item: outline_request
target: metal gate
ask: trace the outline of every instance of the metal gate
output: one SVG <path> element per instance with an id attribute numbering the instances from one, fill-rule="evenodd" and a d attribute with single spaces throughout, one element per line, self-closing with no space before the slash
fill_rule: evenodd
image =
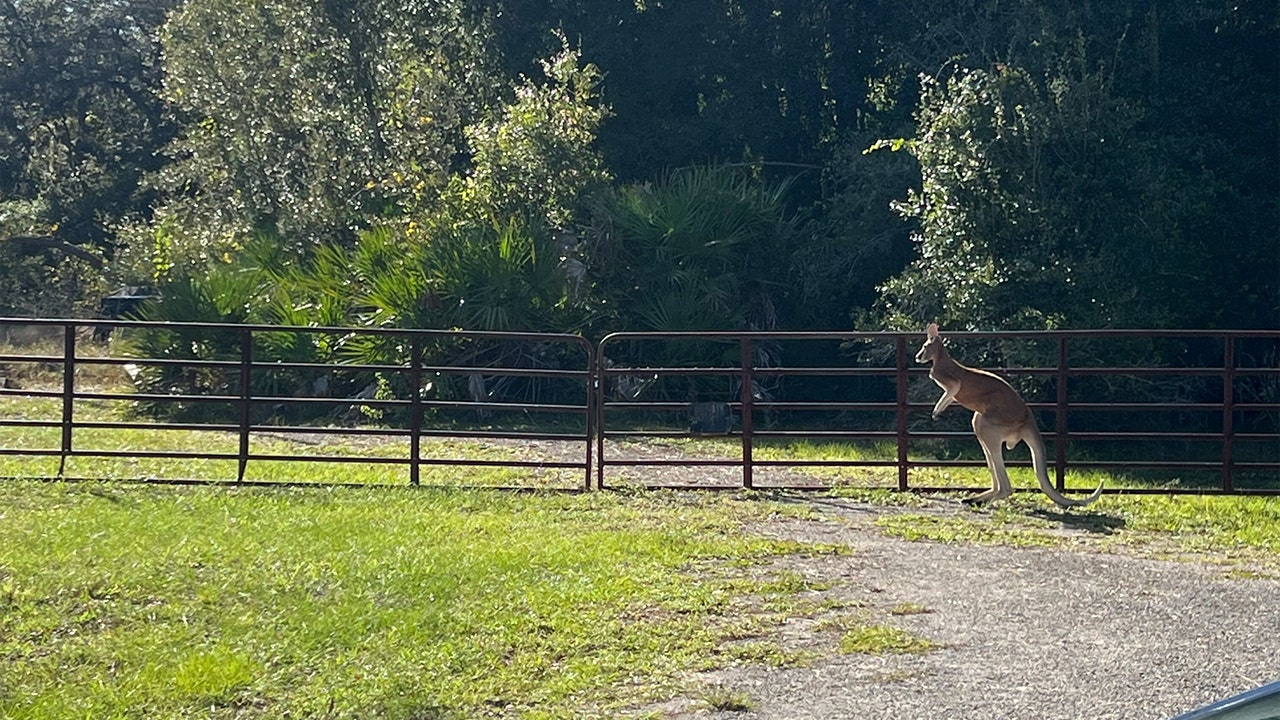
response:
<path id="1" fill-rule="evenodd" d="M 589 489 L 592 464 L 592 345 L 579 336 L 553 334 L 92 321 L 0 319 L 0 328 L 42 338 L 22 352 L 11 346 L 0 358 L 0 368 L 42 368 L 61 388 L 9 378 L 0 392 L 6 411 L 0 417 L 0 437 L 19 438 L 0 443 L 0 457 L 56 458 L 58 468 L 0 474 L 56 478 L 113 478 L 188 483 L 311 484 L 285 468 L 298 464 L 324 464 L 339 469 L 324 484 L 345 484 L 340 468 L 353 465 L 397 468 L 405 472 L 386 481 L 420 485 L 426 468 L 519 468 L 556 477 L 537 486 Z M 126 357 L 81 352 L 81 340 L 90 330 L 165 334 L 166 347 L 190 348 L 185 357 Z M 103 368 L 128 370 L 143 389 L 134 392 L 86 387 L 83 377 Z M 142 433 L 156 445 L 122 450 L 92 443 L 102 433 Z M 126 419 L 98 417 L 86 411 L 118 403 L 149 409 Z M 162 448 L 165 432 L 208 437 L 207 447 Z M 58 403 L 41 418 L 21 415 L 19 401 Z M 203 466 L 198 461 L 217 461 L 235 468 L 221 475 L 195 472 Z M 130 474 L 130 464 L 146 460 L 170 473 Z M 203 389 L 165 391 L 163 382 L 150 382 L 149 376 L 180 375 L 174 387 Z M 535 456 L 526 451 L 531 443 L 548 443 L 559 451 Z M 295 360 L 318 347 L 331 361 Z M 381 354 L 393 361 L 341 360 Z M 74 464 L 90 467 L 90 475 L 75 472 Z"/>
<path id="2" fill-rule="evenodd" d="M 939 391 L 912 360 L 920 335 L 888 333 L 614 333 L 594 345 L 578 335 L 0 318 L 0 476 L 248 484 L 348 484 L 350 466 L 387 468 L 379 484 L 450 485 L 452 472 L 493 470 L 479 485 L 526 488 L 599 489 L 615 486 L 725 488 L 823 488 L 850 483 L 906 490 L 958 489 L 953 482 L 934 482 L 946 468 L 984 466 L 960 411 L 951 411 L 935 423 L 928 414 Z M 1068 472 L 1087 470 L 1196 475 L 1204 482 L 1164 486 L 1147 482 L 1123 492 L 1205 492 L 1271 494 L 1280 493 L 1280 331 L 1098 331 L 950 333 L 959 360 L 995 369 L 1017 385 L 1039 417 L 1058 488 L 1069 492 Z M 85 338 L 107 332 L 164 334 L 170 354 L 115 356 Z M 96 386 L 93 375 L 128 371 L 136 378 L 130 390 Z M 823 449 L 839 442 L 867 448 L 865 455 L 832 456 Z M 1179 361 L 1164 367 L 1142 363 L 1154 347 Z M 333 474 L 318 482 L 303 466 L 333 468 Z M 147 412 L 109 413 L 102 408 L 122 403 Z M 166 433 L 189 437 L 186 447 L 160 441 Z"/>
<path id="3" fill-rule="evenodd" d="M 615 333 L 604 338 L 597 347 L 600 382 L 596 443 L 596 487 L 610 486 L 610 472 L 674 467 L 736 470 L 734 481 L 674 482 L 637 480 L 648 486 L 712 486 L 809 488 L 828 484 L 794 480 L 794 474 L 761 481 L 759 474 L 782 468 L 879 468 L 894 473 L 887 486 L 899 490 L 956 490 L 911 480 L 919 469 L 986 466 L 980 456 L 948 458 L 931 453 L 939 441 L 965 440 L 976 451 L 971 432 L 930 421 L 930 411 L 940 392 L 927 378 L 928 367 L 914 365 L 913 356 L 922 336 L 891 333 L 788 333 Z M 1094 331 L 948 333 L 954 344 L 1003 349 L 1005 357 L 1033 357 L 1038 365 L 1001 367 L 999 374 L 1040 386 L 1039 397 L 1024 393 L 1039 416 L 1058 490 L 1067 491 L 1067 470 L 1084 468 L 1165 473 L 1180 471 L 1216 475 L 1211 483 L 1193 489 L 1180 485 L 1128 488 L 1124 492 L 1240 492 L 1270 494 L 1280 492 L 1280 331 Z M 759 442 L 848 441 L 877 445 L 887 452 L 872 458 L 758 457 Z M 733 453 L 690 458 L 651 457 L 618 450 L 629 441 L 705 437 L 713 434 L 735 445 Z M 1174 366 L 1123 365 L 1115 362 L 1154 344 L 1179 343 L 1187 363 Z M 704 356 L 722 361 L 672 367 L 663 363 L 673 345 L 701 345 Z M 735 423 L 707 434 L 694 424 L 706 404 L 719 405 Z M 1067 449 L 1108 444 L 1132 447 L 1125 457 L 1074 456 Z M 1146 389 L 1143 399 L 1118 400 L 1098 387 L 1123 384 Z M 653 419 L 663 413 L 691 419 L 685 430 L 673 430 L 673 423 L 647 427 L 635 418 Z M 820 422 L 796 429 L 774 419 L 813 412 Z M 839 352 L 805 353 L 804 346 L 839 345 Z M 664 380 L 690 395 L 680 398 L 659 388 Z M 968 413 L 952 411 L 950 426 L 964 425 Z M 1189 448 L 1185 457 L 1171 457 L 1167 449 L 1180 444 Z M 789 392 L 784 383 L 809 385 L 809 394 Z M 1176 395 L 1161 398 L 1161 387 Z M 976 364 L 961 351 L 957 358 Z"/>

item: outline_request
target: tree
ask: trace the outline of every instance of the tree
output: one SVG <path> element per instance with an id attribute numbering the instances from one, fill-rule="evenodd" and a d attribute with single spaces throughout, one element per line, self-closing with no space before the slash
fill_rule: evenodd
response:
<path id="1" fill-rule="evenodd" d="M 1109 193 L 1116 171 L 1112 146 L 1132 162 L 1136 158 L 1124 146 L 1134 121 L 1124 118 L 1124 105 L 1098 91 L 1097 83 L 1059 78 L 1053 90 L 1042 89 L 1024 70 L 1002 67 L 994 72 L 961 69 L 944 81 L 924 78 L 916 138 L 886 145 L 909 150 L 921 163 L 922 185 L 897 206 L 901 213 L 920 222 L 919 255 L 906 272 L 884 285 L 882 301 L 892 323 L 914 326 L 925 318 L 970 328 L 1127 324 L 1126 317 L 1157 315 L 1162 309 L 1155 303 L 1132 303 L 1132 281 L 1117 276 L 1116 269 L 1134 267 L 1125 243 L 1137 241 L 1113 221 L 1138 210 L 1136 193 Z M 1077 94 L 1094 92 L 1095 118 L 1081 117 Z M 1091 211 L 1085 204 L 1090 198 L 1106 212 Z"/>
<path id="2" fill-rule="evenodd" d="M 616 113 L 601 129 L 600 146 L 611 172 L 626 183 L 642 182 L 679 167 L 741 161 L 772 161 L 819 164 L 826 145 L 856 119 L 866 97 L 862 85 L 874 58 L 864 51 L 875 28 L 863 3 L 799 0 L 693 3 L 665 2 L 603 3 L 590 0 L 556 0 L 552 3 L 508 0 L 494 32 L 510 70 L 523 72 L 530 59 L 548 55 L 549 30 L 560 28 L 582 51 L 584 58 L 603 70 L 602 93 Z"/>
<path id="3" fill-rule="evenodd" d="M 1170 327 L 1274 325 L 1279 298 L 1280 255 L 1273 244 L 1280 211 L 1280 189 L 1279 157 L 1248 150 L 1257 146 L 1274 147 L 1278 141 L 1275 117 L 1277 75 L 1273 60 L 1263 62 L 1254 45 L 1276 48 L 1275 19 L 1253 15 L 1242 6 L 1177 6 L 1143 13 L 1128 5 L 1093 13 L 1039 3 L 1015 8 L 1005 24 L 974 23 L 971 37 L 982 37 L 987 63 L 957 57 L 943 75 L 922 74 L 915 130 L 909 137 L 877 146 L 907 150 L 921 163 L 922 183 L 898 206 L 904 215 L 920 223 L 917 259 L 899 276 L 883 285 L 879 314 L 889 325 L 914 327 L 933 319 L 960 327 Z M 1168 38 L 1182 33 L 1196 42 L 1170 46 Z M 1175 67 L 1185 83 L 1168 83 L 1163 76 Z M 1218 100 L 1205 102 L 1203 87 Z M 1206 51 L 1220 60 L 1210 65 Z"/>
<path id="4" fill-rule="evenodd" d="M 501 86 L 492 73 L 493 62 L 484 45 L 487 23 L 454 0 L 425 3 L 408 0 L 299 2 L 259 0 L 247 4 L 225 0 L 191 0 L 167 24 L 163 35 L 166 65 L 165 96 L 179 112 L 185 130 L 170 150 L 174 160 L 159 177 L 169 199 L 158 218 L 156 239 L 176 262 L 201 263 L 241 244 L 254 233 L 270 235 L 300 250 L 328 241 L 351 244 L 357 230 L 437 195 L 466 153 L 463 128 L 477 120 Z"/>
<path id="5" fill-rule="evenodd" d="M 117 225 L 126 219 L 147 217 L 152 195 L 140 187 L 141 178 L 161 165 L 156 151 L 173 135 L 174 127 L 164 116 L 162 103 L 155 93 L 161 73 L 155 31 L 176 0 L 113 0 L 107 3 L 78 0 L 25 0 L 0 2 L 0 249 L 5 287 L 25 289 L 0 301 L 0 312 L 74 313 L 90 310 L 91 292 L 106 263 L 118 251 Z M 59 267 L 71 258 L 72 268 Z"/>
<path id="6" fill-rule="evenodd" d="M 623 187 L 605 209 L 607 232 L 596 239 L 588 254 L 589 274 L 616 329 L 673 331 L 700 330 L 770 330 L 785 327 L 790 289 L 791 256 L 795 249 L 797 223 L 785 210 L 786 185 L 766 186 L 739 167 L 700 167 L 676 171 L 656 183 Z"/>
<path id="7" fill-rule="evenodd" d="M 606 187 L 610 178 L 595 144 L 600 125 L 610 114 L 597 97 L 601 72 L 592 64 L 582 64 L 579 52 L 571 48 L 564 34 L 557 34 L 561 44 L 558 52 L 541 63 L 544 77 L 539 82 L 522 76 L 515 88 L 513 100 L 487 112 L 485 118 L 464 128 L 472 158 L 468 169 L 453 176 L 442 210 L 456 222 L 468 216 L 491 225 L 525 221 L 559 231 L 569 230 L 584 213 L 593 197 Z"/>

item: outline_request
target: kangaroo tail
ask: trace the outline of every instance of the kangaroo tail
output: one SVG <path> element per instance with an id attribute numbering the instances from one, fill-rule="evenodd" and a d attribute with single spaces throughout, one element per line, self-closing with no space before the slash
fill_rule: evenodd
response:
<path id="1" fill-rule="evenodd" d="M 1102 482 L 1091 494 L 1081 499 L 1075 499 L 1067 497 L 1058 491 L 1048 477 L 1046 452 L 1043 440 L 1038 429 L 1033 424 L 1021 439 L 1030 447 L 1035 474 L 1041 488 L 1055 503 L 1064 508 L 1086 506 L 1098 499 L 1104 490 Z"/>

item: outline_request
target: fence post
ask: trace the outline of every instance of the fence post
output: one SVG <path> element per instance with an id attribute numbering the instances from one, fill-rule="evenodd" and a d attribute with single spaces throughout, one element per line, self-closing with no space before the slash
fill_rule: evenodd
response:
<path id="1" fill-rule="evenodd" d="M 595 415 L 595 466 L 596 476 L 595 489 L 604 490 L 605 464 L 604 460 L 605 454 L 604 440 L 605 426 L 606 384 L 606 363 L 602 341 L 592 349 L 592 366 L 593 386 L 591 394 L 593 398 L 592 404 Z"/>
<path id="2" fill-rule="evenodd" d="M 905 336 L 897 336 L 895 345 L 896 363 L 896 422 L 897 446 L 898 491 L 908 491 L 907 388 L 907 345 Z"/>
<path id="3" fill-rule="evenodd" d="M 420 474 L 421 466 L 420 451 L 422 424 L 422 386 L 421 377 L 422 355 L 422 343 L 420 334 L 416 332 L 410 337 L 409 381 L 411 386 L 410 399 L 410 452 L 409 463 L 410 485 L 415 487 L 420 484 Z"/>
<path id="4" fill-rule="evenodd" d="M 1060 336 L 1058 340 L 1058 356 L 1056 398 L 1055 427 L 1056 440 L 1055 445 L 1055 463 L 1056 485 L 1059 492 L 1065 492 L 1065 481 L 1066 459 L 1065 450 L 1067 435 L 1067 413 L 1068 409 L 1067 378 L 1068 363 L 1067 358 L 1067 336 Z"/>
<path id="5" fill-rule="evenodd" d="M 66 462 L 73 449 L 73 419 L 75 392 L 75 364 L 76 346 L 75 335 L 76 325 L 68 322 L 64 327 L 63 390 L 63 402 L 61 428 L 61 443 L 60 462 L 57 476 L 60 480 L 65 477 Z"/>
<path id="6" fill-rule="evenodd" d="M 1232 463 L 1233 459 L 1233 448 L 1232 437 L 1233 433 L 1234 393 L 1234 338 L 1229 334 L 1225 336 L 1224 355 L 1223 380 L 1223 439 L 1222 468 L 1222 489 L 1226 492 L 1233 491 Z"/>
<path id="7" fill-rule="evenodd" d="M 585 409 L 585 434 L 586 438 L 584 490 L 592 491 L 593 459 L 593 444 L 597 442 L 596 404 L 602 400 L 598 397 L 598 388 L 602 387 L 597 378 L 597 355 L 595 346 L 584 341 L 584 345 L 587 356 L 587 371 Z"/>
<path id="8" fill-rule="evenodd" d="M 740 397 L 741 401 L 741 422 L 742 444 L 743 478 L 743 487 L 749 489 L 753 487 L 753 417 L 752 413 L 754 376 L 752 359 L 751 341 L 749 337 L 741 337 L 740 342 L 742 376 Z"/>
<path id="9" fill-rule="evenodd" d="M 253 339 L 252 330 L 246 328 L 241 330 L 240 349 L 239 384 L 239 432 L 237 484 L 243 483 L 245 477 L 250 448 L 250 408 L 251 386 L 252 346 Z"/>

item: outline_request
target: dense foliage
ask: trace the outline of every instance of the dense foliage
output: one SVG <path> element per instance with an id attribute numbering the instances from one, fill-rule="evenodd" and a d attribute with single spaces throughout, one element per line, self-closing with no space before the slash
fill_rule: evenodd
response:
<path id="1" fill-rule="evenodd" d="M 0 3 L 0 313 L 78 315 L 94 309 L 82 302 L 101 290 L 105 261 L 119 252 L 118 224 L 127 218 L 145 221 L 156 198 L 142 181 L 164 165 L 157 151 L 172 137 L 175 126 L 156 90 L 161 73 L 160 49 L 154 33 L 176 0 L 26 0 Z"/>
<path id="2" fill-rule="evenodd" d="M 211 316 L 296 323 L 602 332 L 616 329 L 913 328 L 930 319 L 956 329 L 1068 327 L 1277 327 L 1280 314 L 1280 16 L 1265 2 L 942 2 L 849 3 L 814 0 L 714 3 L 476 0 L 110 0 L 25 0 L 0 6 L 0 314 L 83 314 L 108 284 L 148 285 L 166 291 L 150 316 L 188 320 L 199 297 L 225 307 Z"/>

